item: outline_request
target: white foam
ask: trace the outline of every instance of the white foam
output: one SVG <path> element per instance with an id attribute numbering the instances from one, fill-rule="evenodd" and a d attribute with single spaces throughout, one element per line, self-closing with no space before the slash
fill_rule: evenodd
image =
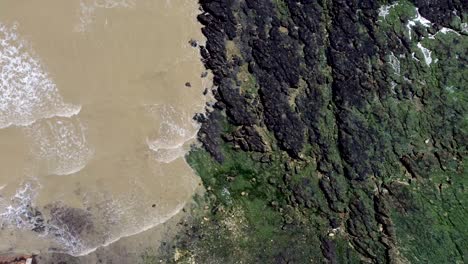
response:
<path id="1" fill-rule="evenodd" d="M 84 242 L 78 237 L 71 234 L 66 225 L 59 227 L 55 225 L 49 223 L 45 226 L 46 228 L 46 233 L 42 236 L 49 237 L 57 243 L 64 248 L 61 250 L 56 251 L 62 253 L 67 253 L 73 255 L 79 254 L 79 253 L 87 250 L 87 247 Z"/>
<path id="2" fill-rule="evenodd" d="M 429 39 L 435 39 L 435 36 L 440 33 L 443 34 L 453 33 L 454 34 L 458 36 L 462 35 L 458 32 L 450 28 L 442 27 L 441 29 L 434 34 L 433 35 L 429 34 Z"/>
<path id="3" fill-rule="evenodd" d="M 392 8 L 393 8 L 399 4 L 397 3 L 395 3 L 391 5 L 384 5 L 379 8 L 379 12 L 378 16 L 383 17 L 385 19 L 387 15 L 389 15 Z"/>
<path id="4" fill-rule="evenodd" d="M 439 32 L 443 34 L 451 33 L 455 33 L 457 35 L 461 35 L 456 31 L 454 30 L 449 28 L 443 27 Z"/>
<path id="5" fill-rule="evenodd" d="M 66 228 L 66 226 L 60 227 L 54 225 L 47 221 L 47 216 L 42 214 L 36 216 L 35 213 L 34 202 L 40 189 L 42 188 L 36 180 L 33 180 L 22 183 L 13 196 L 8 200 L 4 199 L 0 199 L 1 205 L 0 222 L 2 227 L 13 227 L 13 229 L 30 231 L 42 226 L 43 230 L 37 235 L 50 242 L 54 241 L 63 247 L 66 252 L 80 252 L 86 248 L 82 241 L 77 237 L 73 236 Z"/>
<path id="6" fill-rule="evenodd" d="M 75 256 L 83 256 L 93 252 L 100 247 L 105 247 L 123 238 L 138 234 L 164 223 L 180 212 L 187 202 L 180 202 L 171 210 L 166 213 L 160 215 L 152 213 L 148 213 L 146 217 L 140 218 L 134 218 L 127 213 L 140 204 L 133 201 L 122 202 L 124 201 L 115 197 L 113 199 L 106 201 L 107 206 L 103 209 L 100 205 L 98 211 L 93 212 L 93 221 L 99 226 L 104 225 L 105 230 L 96 231 L 99 235 L 96 237 L 89 239 L 88 234 L 74 236 L 66 229 L 66 226 L 56 227 L 49 224 L 46 226 L 49 237 L 50 237 L 61 245 L 56 252 L 65 253 Z M 89 204 L 96 208 L 96 204 L 92 202 Z M 111 220 L 114 222 L 106 222 Z M 91 236 L 96 235 L 90 233 Z M 106 212 L 107 209 L 111 210 Z"/>
<path id="7" fill-rule="evenodd" d="M 389 56 L 389 63 L 394 71 L 395 74 L 399 76 L 400 74 L 400 63 L 399 59 L 395 56 L 393 52 L 391 52 L 391 54 Z"/>
<path id="8" fill-rule="evenodd" d="M 465 23 L 461 23 L 460 27 L 461 25 L 461 32 L 466 33 L 468 33 L 468 23 L 464 22 Z"/>
<path id="9" fill-rule="evenodd" d="M 37 208 L 44 214 L 37 216 L 34 214 L 36 206 L 34 202 L 40 190 L 43 192 L 48 189 L 41 187 L 37 181 L 30 181 L 21 185 L 12 197 L 4 200 L 0 197 L 0 223 L 2 227 L 12 228 L 12 230 L 19 230 L 30 231 L 39 226 L 43 228 L 34 239 L 41 239 L 45 245 L 54 244 L 54 250 L 48 249 L 49 252 L 56 252 L 69 254 L 75 256 L 81 256 L 86 255 L 101 247 L 107 246 L 123 238 L 137 234 L 159 225 L 167 221 L 180 212 L 187 202 L 181 201 L 170 210 L 162 214 L 152 213 L 148 212 L 142 219 L 140 215 L 134 219 L 130 213 L 137 206 L 141 205 L 138 201 L 132 199 L 126 202 L 118 198 L 109 199 L 105 199 L 107 206 L 103 207 L 95 203 L 96 197 L 90 200 L 84 199 L 83 207 L 92 206 L 93 211 L 88 211 L 91 215 L 94 226 L 101 227 L 104 229 L 93 230 L 97 233 L 77 233 L 70 230 L 67 224 L 61 222 L 60 218 L 53 221 L 49 210 L 42 210 L 45 208 Z"/>
<path id="10" fill-rule="evenodd" d="M 158 140 L 154 140 L 156 141 L 147 141 L 148 147 L 154 152 L 154 156 L 157 161 L 165 163 L 170 163 L 175 160 L 185 155 L 186 151 L 184 148 L 186 141 L 177 144 L 168 146 L 165 143 Z M 188 141 L 191 139 L 195 138 L 196 132 L 195 135 L 191 138 L 187 140 Z"/>
<path id="11" fill-rule="evenodd" d="M 80 113 L 81 107 L 69 104 L 65 104 L 55 84 L 51 79 L 35 55 L 27 42 L 19 37 L 17 33 L 17 25 L 9 26 L 0 23 L 0 129 L 10 126 L 27 126 L 39 119 L 48 118 L 55 116 L 61 116 L 68 117 Z"/>
<path id="12" fill-rule="evenodd" d="M 79 23 L 75 26 L 75 30 L 79 32 L 84 32 L 88 31 L 89 27 L 94 21 L 95 17 L 95 13 L 97 9 L 127 8 L 131 8 L 135 6 L 135 0 L 81 0 L 80 2 L 79 19 Z M 108 22 L 106 18 L 106 26 Z"/>
<path id="13" fill-rule="evenodd" d="M 37 194 L 40 187 L 36 182 L 31 181 L 23 183 L 21 187 L 16 191 L 15 195 L 8 200 L 2 200 L 2 207 L 0 212 L 1 226 L 13 226 L 16 228 L 29 230 L 33 229 L 36 225 L 38 220 L 35 216 L 31 215 L 31 207 L 33 206 L 33 202 Z"/>
<path id="14" fill-rule="evenodd" d="M 186 142 L 191 140 L 196 137 L 199 126 L 193 119 L 184 112 L 178 111 L 173 107 L 165 105 L 161 106 L 157 105 L 153 105 L 148 108 L 150 114 L 159 120 L 159 129 L 157 138 L 147 138 L 147 146 L 155 153 L 155 159 L 161 162 L 169 163 L 185 155 L 186 151 L 184 148 Z"/>
<path id="15" fill-rule="evenodd" d="M 421 50 L 424 57 L 424 60 L 427 66 L 430 66 L 431 62 L 432 64 L 432 60 L 431 53 L 433 52 L 423 46 L 422 45 L 420 42 L 418 42 L 417 47 Z"/>
<path id="16" fill-rule="evenodd" d="M 186 203 L 182 203 L 178 205 L 177 204 L 176 208 L 169 213 L 159 218 L 155 217 L 155 221 L 152 222 L 145 225 L 140 225 L 140 228 L 120 234 L 121 235 L 108 239 L 106 242 L 99 246 L 79 251 L 71 252 L 71 255 L 76 256 L 84 256 L 89 254 L 95 251 L 101 247 L 105 247 L 113 243 L 114 243 L 123 238 L 135 235 L 146 231 L 157 226 L 166 222 L 170 219 L 176 215 L 182 210 Z"/>
<path id="17" fill-rule="evenodd" d="M 411 41 L 412 37 L 412 31 L 411 33 L 412 27 L 416 26 L 417 23 L 420 24 L 425 27 L 429 27 L 433 24 L 429 20 L 421 16 L 421 15 L 419 12 L 418 8 L 415 8 L 416 16 L 411 20 L 409 20 L 406 26 L 408 29 L 409 38 Z"/>
<path id="18" fill-rule="evenodd" d="M 33 152 L 38 159 L 48 162 L 48 169 L 50 174 L 63 175 L 67 175 L 75 173 L 79 171 L 85 167 L 87 163 L 92 157 L 94 152 L 93 148 L 89 145 L 86 139 L 86 129 L 77 117 L 72 119 L 66 118 L 57 118 L 52 120 L 45 120 L 36 123 L 26 129 L 28 135 L 32 137 L 34 142 Z"/>

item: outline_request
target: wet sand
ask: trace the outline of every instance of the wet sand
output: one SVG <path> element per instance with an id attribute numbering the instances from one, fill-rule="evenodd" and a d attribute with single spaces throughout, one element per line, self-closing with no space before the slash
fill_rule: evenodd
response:
<path id="1" fill-rule="evenodd" d="M 71 256 L 67 254 L 53 253 L 49 253 L 41 254 L 35 257 L 38 264 L 47 263 L 65 263 L 70 264 L 93 263 L 145 263 L 142 257 L 147 256 L 155 263 L 167 263 L 168 259 L 167 257 L 171 258 L 176 256 L 167 255 L 168 249 L 172 249 L 172 243 L 177 235 L 184 231 L 186 227 L 191 222 L 191 210 L 196 206 L 193 201 L 187 203 L 184 209 L 167 221 L 146 231 L 127 237 L 121 239 L 105 247 L 101 247 L 86 255 L 80 256 Z M 204 189 L 201 187 L 195 192 L 203 196 Z"/>
<path id="2" fill-rule="evenodd" d="M 0 3 L 0 54 L 4 59 L 0 61 L 3 67 L 0 100 L 0 189 L 0 252 L 63 252 L 74 255 L 83 255 L 126 236 L 138 233 L 166 221 L 179 212 L 192 195 L 198 181 L 183 158 L 198 128 L 191 118 L 197 112 L 202 111 L 204 104 L 202 93 L 207 81 L 199 76 L 203 70 L 198 51 L 188 44 L 190 39 L 203 40 L 196 18 L 198 7 L 196 1 L 182 0 L 140 0 L 130 1 L 68 0 L 24 1 L 6 0 Z"/>

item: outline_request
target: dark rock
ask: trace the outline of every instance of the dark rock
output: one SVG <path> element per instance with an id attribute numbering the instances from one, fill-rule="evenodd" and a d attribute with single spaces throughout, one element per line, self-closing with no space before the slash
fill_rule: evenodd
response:
<path id="1" fill-rule="evenodd" d="M 418 8 L 421 15 L 433 23 L 446 27 L 450 27 L 450 24 L 455 17 L 460 15 L 466 13 L 468 9 L 468 2 L 461 0 L 412 0 Z"/>
<path id="2" fill-rule="evenodd" d="M 406 186 L 388 180 L 390 176 L 406 170 L 417 181 L 429 178 L 431 169 L 437 167 L 444 171 L 461 170 L 454 158 L 463 159 L 461 154 L 454 155 L 457 143 L 465 141 L 466 136 L 451 124 L 461 120 L 451 118 L 464 111 L 452 111 L 440 106 L 441 112 L 426 109 L 436 107 L 426 105 L 429 100 L 446 101 L 447 97 L 439 88 L 436 92 L 417 84 L 419 73 L 428 70 L 417 66 L 413 73 L 407 64 L 401 80 L 396 79 L 385 62 L 390 52 L 410 58 L 414 43 L 444 27 L 449 27 L 453 19 L 467 12 L 466 1 L 452 0 L 412 0 L 421 14 L 435 24 L 433 29 L 415 26 L 412 41 L 398 33 L 396 29 L 382 33 L 383 28 L 379 25 L 379 9 L 384 2 L 367 0 L 359 1 L 336 0 L 332 1 L 288 0 L 275 1 L 263 0 L 200 0 L 204 12 L 197 18 L 205 26 L 203 32 L 207 38 L 206 47 L 200 47 L 205 67 L 213 72 L 216 89 L 213 93 L 216 101 L 213 112 L 204 121 L 198 137 L 205 147 L 218 161 L 223 162 L 221 144 L 227 144 L 238 151 L 251 152 L 252 159 L 265 167 L 272 163 L 269 151 L 286 156 L 280 163 L 284 165 L 283 182 L 279 178 L 276 191 L 285 199 L 278 204 L 286 203 L 302 213 L 313 211 L 329 221 L 323 221 L 326 228 L 337 228 L 344 224 L 344 237 L 320 238 L 321 254 L 330 263 L 338 263 L 338 254 L 358 253 L 360 259 L 370 263 L 395 263 L 398 259 L 397 254 L 389 254 L 396 251 L 396 237 L 391 219 L 393 210 L 403 214 L 417 212 L 411 192 Z M 420 148 L 416 135 L 427 131 L 445 131 L 431 132 L 436 150 Z M 246 92 L 245 81 L 237 77 L 245 74 L 254 77 L 256 90 Z M 275 138 L 265 143 L 255 127 L 264 129 Z M 402 109 L 397 105 L 414 105 L 418 100 L 422 109 Z M 337 250 L 337 243 L 353 244 L 348 250 Z M 225 116 L 229 125 L 229 133 L 222 129 L 221 121 Z M 228 40 L 237 49 L 226 51 L 226 44 Z M 316 163 L 316 168 L 303 170 L 310 163 Z M 278 254 L 278 262 L 288 260 L 282 254 Z M 394 91 L 389 89 L 391 82 L 398 83 Z M 414 115 L 418 117 L 411 121 L 401 120 Z M 383 194 L 381 187 L 389 190 L 389 195 Z M 437 82 L 442 82 L 443 77 L 436 76 Z M 410 131 L 413 126 L 424 129 Z M 424 111 L 435 111 L 430 116 Z M 277 185 L 268 180 L 270 187 Z M 403 23 L 409 18 L 401 17 Z"/>
<path id="3" fill-rule="evenodd" d="M 200 123 L 203 123 L 208 121 L 208 120 L 205 114 L 199 113 L 198 113 L 192 118 L 196 121 Z"/>
<path id="4" fill-rule="evenodd" d="M 198 138 L 203 144 L 206 149 L 218 162 L 221 162 L 225 159 L 219 148 L 222 141 L 221 136 L 221 126 L 220 122 L 222 117 L 220 112 L 216 111 L 208 114 L 208 118 L 204 120 L 200 129 L 198 133 Z"/>
<path id="5" fill-rule="evenodd" d="M 232 133 L 232 137 L 229 138 L 232 140 L 229 140 L 227 137 L 227 141 L 234 141 L 235 142 L 239 145 L 240 145 L 243 150 L 246 151 L 265 152 L 266 150 L 266 144 L 264 143 L 262 138 L 255 128 L 248 126 L 244 126 Z"/>
<path id="6" fill-rule="evenodd" d="M 197 47 L 198 45 L 197 41 L 193 39 L 192 38 L 189 42 L 189 44 L 193 47 Z"/>
<path id="7" fill-rule="evenodd" d="M 337 260 L 336 246 L 333 240 L 331 240 L 327 238 L 324 238 L 320 241 L 322 242 L 321 246 L 323 254 L 325 257 L 329 262 L 327 263 L 333 264 L 338 263 Z"/>

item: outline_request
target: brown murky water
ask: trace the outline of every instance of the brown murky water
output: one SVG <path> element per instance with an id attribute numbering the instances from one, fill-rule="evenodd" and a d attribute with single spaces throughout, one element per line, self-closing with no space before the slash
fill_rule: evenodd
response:
<path id="1" fill-rule="evenodd" d="M 81 255 L 126 236 L 137 233 L 163 222 L 179 211 L 192 194 L 198 182 L 183 157 L 198 128 L 192 120 L 193 114 L 203 109 L 204 99 L 201 92 L 207 80 L 200 77 L 202 67 L 197 50 L 188 45 L 190 39 L 202 40 L 196 17 L 199 9 L 195 0 L 0 0 L 0 252 L 37 250 L 66 252 L 75 255 Z M 190 82 L 191 87 L 186 87 L 185 82 Z"/>

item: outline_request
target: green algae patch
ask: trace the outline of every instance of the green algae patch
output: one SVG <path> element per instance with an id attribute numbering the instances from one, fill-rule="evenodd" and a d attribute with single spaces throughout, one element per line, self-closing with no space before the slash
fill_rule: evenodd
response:
<path id="1" fill-rule="evenodd" d="M 323 262 L 320 246 L 312 251 L 309 245 L 321 243 L 317 234 L 326 232 L 326 220 L 313 214 L 306 203 L 299 202 L 297 207 L 290 206 L 288 201 L 291 197 L 291 192 L 284 182 L 286 176 L 283 162 L 285 158 L 280 152 L 268 154 L 270 162 L 264 163 L 253 153 L 249 153 L 234 150 L 228 146 L 224 146 L 225 161 L 221 164 L 213 160 L 204 149 L 193 149 L 187 157 L 189 163 L 201 178 L 206 188 L 206 195 L 210 209 L 207 213 L 194 220 L 195 225 L 199 225 L 200 236 L 196 239 L 190 239 L 190 245 L 182 250 L 189 250 L 201 261 L 212 260 L 216 262 L 231 263 L 254 263 L 260 261 L 273 261 L 277 258 L 292 259 L 299 261 L 307 259 L 313 262 Z M 310 171 L 305 168 L 294 180 L 293 186 L 301 187 Z M 318 188 L 316 183 L 310 182 L 306 188 Z M 323 198 L 319 203 L 324 203 Z M 314 193 L 320 193 L 317 189 Z"/>
<path id="2" fill-rule="evenodd" d="M 278 15 L 279 18 L 283 20 L 287 20 L 286 19 L 291 16 L 290 15 L 288 7 L 286 1 L 282 0 L 273 0 L 273 2 L 275 5 Z"/>
<path id="3" fill-rule="evenodd" d="M 468 201 L 468 196 L 466 189 L 468 182 L 468 176 L 464 167 L 463 172 L 435 171 L 431 173 L 431 179 L 419 184 L 413 183 L 406 186 L 399 186 L 400 198 L 396 203 L 409 203 L 408 209 L 396 208 L 392 214 L 399 245 L 403 256 L 412 263 L 465 263 L 464 258 L 468 255 L 467 247 L 468 228 L 466 224 L 466 218 L 468 211 L 465 206 Z"/>
<path id="4" fill-rule="evenodd" d="M 456 16 L 447 28 L 437 26 L 422 16 L 411 1 L 394 1 L 374 10 L 337 4 L 332 1 L 307 4 L 278 0 L 266 16 L 276 13 L 278 20 L 276 24 L 253 19 L 271 6 L 271 2 L 235 9 L 240 29 L 235 39 L 227 48 L 230 55 L 245 59 L 228 69 L 220 68 L 227 83 L 234 84 L 247 103 L 226 98 L 226 109 L 220 109 L 215 123 L 220 124 L 220 143 L 216 146 L 223 159 L 219 163 L 204 148 L 193 148 L 187 157 L 189 163 L 202 180 L 207 193 L 200 198 L 189 227 L 174 243 L 177 254 L 176 262 L 231 263 L 465 263 L 467 256 L 467 228 L 464 223 L 468 213 L 464 206 L 467 202 L 466 145 L 468 118 L 466 52 L 467 48 L 466 15 Z M 287 60 L 279 66 L 262 52 L 252 53 L 256 48 L 273 49 L 268 43 L 275 42 L 280 46 L 284 44 L 299 48 L 298 56 L 289 56 L 288 61 L 299 61 L 286 69 Z M 294 134 L 296 128 L 283 122 L 289 109 L 300 118 L 298 124 L 306 127 L 299 153 L 290 154 L 281 141 Z M 234 105 L 242 110 L 255 112 L 255 120 L 251 123 L 237 120 L 233 122 L 226 113 Z M 266 148 L 258 151 L 240 145 L 250 138 L 238 131 L 258 132 Z M 272 92 L 283 101 L 266 98 Z M 224 91 L 231 92 L 232 86 L 226 87 Z"/>

